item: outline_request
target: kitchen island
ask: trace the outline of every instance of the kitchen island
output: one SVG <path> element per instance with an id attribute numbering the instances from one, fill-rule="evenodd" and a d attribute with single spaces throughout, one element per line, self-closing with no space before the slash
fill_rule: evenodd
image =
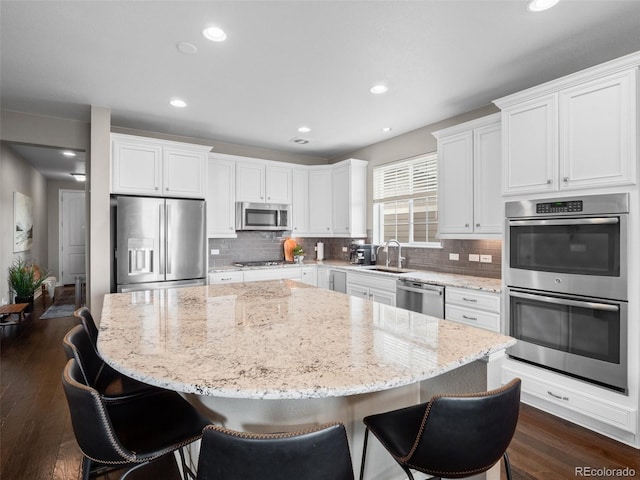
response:
<path id="1" fill-rule="evenodd" d="M 293 430 L 307 425 L 337 420 L 346 424 L 356 470 L 359 464 L 363 427 L 361 420 L 366 415 L 425 401 L 433 394 L 445 391 L 455 393 L 493 388 L 498 385 L 500 356 L 515 341 L 509 337 L 291 281 L 286 280 L 203 286 L 105 295 L 98 344 L 99 352 L 111 366 L 132 377 L 154 385 L 179 391 L 208 412 L 213 421 L 234 429 L 257 432 Z M 402 472 L 376 442 L 372 442 L 366 479 L 398 478 Z"/>

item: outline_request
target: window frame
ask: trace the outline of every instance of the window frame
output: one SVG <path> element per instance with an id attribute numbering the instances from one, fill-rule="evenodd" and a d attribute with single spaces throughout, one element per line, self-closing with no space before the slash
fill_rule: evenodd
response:
<path id="1" fill-rule="evenodd" d="M 408 202 L 408 224 L 398 224 L 397 219 L 394 226 L 397 234 L 398 225 L 407 225 L 409 230 L 409 242 L 401 242 L 402 245 L 414 248 L 442 248 L 440 240 L 434 241 L 415 241 L 414 203 L 415 199 L 426 199 L 426 211 L 435 211 L 435 230 L 431 238 L 439 238 L 438 223 L 438 165 L 437 152 L 433 151 L 396 161 L 375 166 L 373 170 L 373 189 L 372 196 L 373 210 L 372 214 L 373 240 L 374 244 L 384 244 L 384 206 L 392 202 Z M 397 193 L 393 196 L 383 196 L 385 187 L 390 187 L 384 183 L 384 178 L 377 177 L 386 173 L 394 173 L 400 180 L 390 188 Z M 418 192 L 412 192 L 415 178 L 415 169 L 424 158 L 427 168 L 423 178 L 417 183 Z M 404 179 L 405 185 L 399 185 L 406 188 L 406 178 L 410 178 L 410 193 L 398 194 L 398 184 L 402 184 Z M 427 239 L 429 236 L 429 225 L 434 224 L 427 219 L 426 224 Z M 407 169 L 406 173 L 401 171 Z M 435 190 L 432 188 L 435 183 Z"/>

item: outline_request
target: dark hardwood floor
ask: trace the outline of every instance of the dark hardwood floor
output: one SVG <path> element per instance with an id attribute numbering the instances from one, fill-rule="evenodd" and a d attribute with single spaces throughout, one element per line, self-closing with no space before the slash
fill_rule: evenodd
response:
<path id="1" fill-rule="evenodd" d="M 0 351 L 0 480 L 42 480 L 46 479 L 67 480 L 78 478 L 81 454 L 73 435 L 66 401 L 61 384 L 61 372 L 66 361 L 62 347 L 62 339 L 66 332 L 78 322 L 72 317 L 38 320 L 44 309 L 41 299 L 37 299 L 32 317 L 22 328 L 8 327 L 2 333 Z M 514 480 L 579 479 L 575 467 L 604 468 L 629 468 L 635 470 L 635 476 L 620 477 L 602 476 L 588 476 L 593 479 L 628 478 L 640 479 L 640 451 L 567 422 L 523 404 L 517 432 L 508 450 L 512 464 Z M 159 480 L 175 478 L 175 468 L 160 466 L 153 472 L 148 471 L 138 477 Z M 117 478 L 112 475 L 103 478 L 110 479 Z"/>

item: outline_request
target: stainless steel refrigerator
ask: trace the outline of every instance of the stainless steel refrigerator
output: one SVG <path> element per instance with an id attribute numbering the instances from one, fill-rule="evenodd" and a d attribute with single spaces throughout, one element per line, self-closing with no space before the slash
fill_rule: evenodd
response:
<path id="1" fill-rule="evenodd" d="M 112 213 L 111 217 L 112 227 L 113 262 L 112 289 L 118 292 L 192 285 L 206 285 L 206 227 L 205 202 L 201 200 L 181 199 L 170 199 L 151 197 L 114 196 L 111 201 Z"/>

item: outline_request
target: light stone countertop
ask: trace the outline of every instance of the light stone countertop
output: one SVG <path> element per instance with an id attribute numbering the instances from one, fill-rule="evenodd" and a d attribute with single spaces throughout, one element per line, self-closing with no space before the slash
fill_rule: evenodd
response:
<path id="1" fill-rule="evenodd" d="M 280 266 L 274 266 L 264 267 L 260 266 L 254 267 L 239 267 L 231 266 L 226 268 L 214 269 L 210 269 L 210 273 L 216 272 L 237 271 L 258 270 L 268 268 L 292 268 L 308 266 L 322 266 L 352 272 L 380 276 L 387 278 L 401 278 L 424 282 L 436 285 L 471 289 L 484 291 L 492 293 L 501 293 L 502 289 L 502 283 L 501 279 L 474 276 L 458 274 L 442 273 L 424 270 L 405 269 L 401 270 L 406 273 L 392 273 L 372 270 L 375 266 L 359 266 L 342 261 L 330 260 L 321 262 L 309 261 L 301 265 L 290 263 L 286 263 Z M 392 267 L 388 270 L 394 270 Z"/>
<path id="2" fill-rule="evenodd" d="M 105 295 L 97 348 L 108 364 L 127 375 L 154 385 L 184 392 L 223 397 L 259 399 L 288 399 L 332 397 L 374 392 L 411 384 L 431 378 L 505 349 L 516 342 L 512 338 L 485 330 L 431 317 L 287 280 L 239 283 L 112 294 Z"/>

